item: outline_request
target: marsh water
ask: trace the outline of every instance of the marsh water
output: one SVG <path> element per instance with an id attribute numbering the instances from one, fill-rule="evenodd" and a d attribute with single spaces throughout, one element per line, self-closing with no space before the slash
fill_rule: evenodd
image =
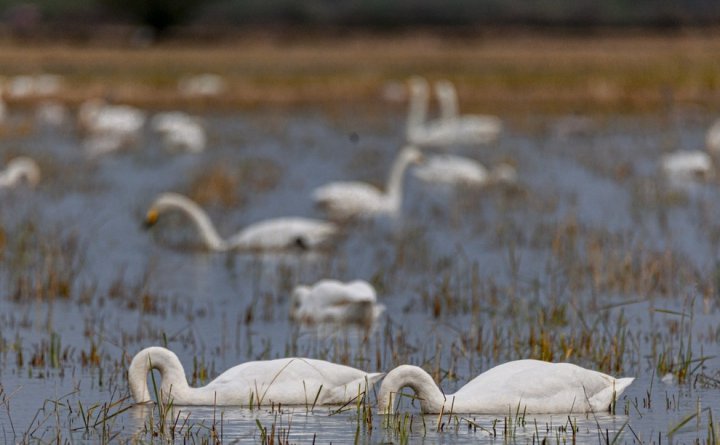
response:
<path id="1" fill-rule="evenodd" d="M 322 217 L 309 196 L 314 188 L 333 180 L 363 180 L 381 186 L 403 141 L 403 110 L 353 109 L 267 109 L 203 116 L 210 140 L 203 154 L 168 153 L 149 129 L 134 148 L 98 158 L 86 158 L 74 127 L 47 128 L 33 123 L 32 112 L 13 112 L 2 133 L 0 156 L 5 160 L 21 153 L 37 159 L 44 173 L 40 187 L 3 190 L 0 195 L 0 253 L 0 435 L 3 441 L 79 442 L 151 440 L 160 420 L 153 407 L 131 407 L 125 372 L 131 356 L 144 347 L 163 344 L 177 353 L 192 384 L 201 385 L 233 365 L 249 360 L 296 356 L 324 359 L 372 371 L 387 371 L 404 362 L 424 367 L 450 393 L 490 366 L 521 358 L 567 361 L 619 376 L 638 377 L 618 401 L 615 413 L 534 416 L 508 412 L 492 416 L 454 414 L 421 416 L 418 404 L 404 401 L 398 416 L 358 420 L 358 407 L 175 407 L 168 420 L 179 427 L 176 439 L 219 437 L 224 441 L 263 441 L 263 429 L 281 431 L 289 443 L 405 442 L 435 443 L 569 441 L 588 443 L 681 443 L 714 441 L 720 407 L 720 332 L 718 325 L 718 255 L 720 251 L 720 184 L 713 181 L 673 185 L 664 180 L 657 165 L 662 154 L 678 149 L 703 149 L 705 131 L 715 116 L 694 109 L 652 115 L 502 116 L 506 126 L 498 142 L 481 147 L 455 147 L 450 151 L 493 165 L 508 161 L 518 169 L 518 184 L 480 188 L 425 184 L 407 172 L 401 217 L 345 226 L 343 235 L 329 252 L 272 254 L 208 253 L 193 228 L 181 215 L 164 215 L 154 229 L 141 227 L 145 212 L 157 194 L 172 190 L 198 199 L 224 237 L 262 219 L 284 216 Z M 311 284 L 322 278 L 372 281 L 386 312 L 373 326 L 302 326 L 288 320 L 289 296 L 295 284 Z"/>

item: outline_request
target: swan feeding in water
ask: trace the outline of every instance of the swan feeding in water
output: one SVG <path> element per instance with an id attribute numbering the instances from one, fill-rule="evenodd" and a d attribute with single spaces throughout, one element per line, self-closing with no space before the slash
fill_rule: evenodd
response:
<path id="1" fill-rule="evenodd" d="M 706 151 L 697 150 L 680 150 L 662 156 L 661 161 L 661 168 L 666 177 L 672 181 L 679 183 L 690 181 L 713 179 L 715 173 L 712 159 Z"/>
<path id="2" fill-rule="evenodd" d="M 128 372 L 128 380 L 131 394 L 136 403 L 153 402 L 147 383 L 148 372 L 155 368 L 161 375 L 160 395 L 164 403 L 171 402 L 175 405 L 269 405 L 273 404 L 294 405 L 340 405 L 351 401 L 382 377 L 383 373 L 368 373 L 351 367 L 314 359 L 292 358 L 247 362 L 231 368 L 203 387 L 195 388 L 189 386 L 181 362 L 173 352 L 161 347 L 149 347 L 136 354 L 131 363 Z"/>
<path id="3" fill-rule="evenodd" d="M 502 127 L 500 120 L 489 116 L 474 117 L 470 116 L 463 117 L 456 114 L 457 102 L 453 87 L 451 92 L 446 90 L 441 83 L 440 91 L 444 117 L 431 121 L 426 121 L 430 97 L 429 85 L 425 79 L 418 77 L 414 77 L 409 80 L 410 100 L 406 128 L 406 137 L 409 143 L 423 147 L 427 146 L 444 147 L 456 144 L 477 144 L 486 143 L 496 139 Z"/>
<path id="4" fill-rule="evenodd" d="M 314 190 L 312 196 L 316 205 L 325 210 L 330 217 L 338 219 L 367 218 L 379 215 L 387 215 L 394 216 L 398 214 L 402 205 L 403 175 L 408 166 L 413 163 L 420 163 L 423 158 L 421 153 L 415 148 L 411 146 L 407 146 L 400 151 L 393 163 L 386 187 L 384 192 L 369 184 L 362 182 L 335 182 L 324 185 Z"/>
<path id="5" fill-rule="evenodd" d="M 453 394 L 444 394 L 426 371 L 416 366 L 402 365 L 389 372 L 385 377 L 378 395 L 379 410 L 384 413 L 394 413 L 396 395 L 404 386 L 413 389 L 420 401 L 422 412 L 427 413 L 452 412 L 456 413 L 497 414 L 520 411 L 530 413 L 570 413 L 607 411 L 612 404 L 632 382 L 634 378 L 617 378 L 568 363 L 553 363 L 535 360 L 518 360 L 499 365 L 479 375 Z"/>
<path id="6" fill-rule="evenodd" d="M 413 175 L 424 182 L 451 185 L 458 185 L 462 184 L 474 186 L 483 186 L 502 183 L 507 184 L 513 184 L 517 182 L 517 170 L 511 165 L 503 162 L 490 170 L 480 163 L 468 158 L 451 155 L 436 155 L 428 158 L 425 163 L 413 170 Z"/>
<path id="7" fill-rule="evenodd" d="M 385 307 L 377 304 L 376 292 L 371 284 L 363 280 L 357 280 L 346 283 L 337 280 L 323 279 L 311 286 L 302 285 L 296 286 L 292 293 L 291 299 L 290 318 L 307 323 L 330 322 L 344 322 L 364 324 L 370 324 L 384 311 Z"/>
<path id="8" fill-rule="evenodd" d="M 40 169 L 35 160 L 27 157 L 21 156 L 9 161 L 5 169 L 0 172 L 0 188 L 8 188 L 13 187 L 24 180 L 32 187 L 36 186 L 40 180 Z"/>
<path id="9" fill-rule="evenodd" d="M 195 225 L 207 247 L 212 251 L 245 250 L 281 250 L 291 248 L 312 249 L 321 247 L 331 238 L 339 233 L 338 227 L 332 223 L 314 219 L 295 217 L 278 218 L 258 222 L 250 225 L 235 235 L 226 240 L 221 238 L 206 213 L 194 202 L 185 196 L 175 193 L 163 193 L 156 198 L 147 213 L 145 223 L 149 227 L 156 223 L 161 213 L 173 210 L 178 210 L 186 214 Z"/>
<path id="10" fill-rule="evenodd" d="M 183 112 L 163 112 L 155 115 L 152 119 L 151 126 L 154 130 L 162 135 L 164 144 L 169 149 L 177 149 L 186 151 L 192 153 L 198 153 L 204 151 L 206 147 L 206 134 L 204 129 L 197 119 Z"/>

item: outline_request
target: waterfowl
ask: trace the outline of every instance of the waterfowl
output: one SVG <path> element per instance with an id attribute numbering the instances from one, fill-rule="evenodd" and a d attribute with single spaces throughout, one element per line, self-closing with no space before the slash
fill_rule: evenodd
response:
<path id="1" fill-rule="evenodd" d="M 462 184 L 474 186 L 484 186 L 497 183 L 515 183 L 517 179 L 516 169 L 510 164 L 502 163 L 490 170 L 480 163 L 468 158 L 451 155 L 439 155 L 430 157 L 420 166 L 413 170 L 413 175 L 424 182 L 453 185 L 458 185 Z"/>
<path id="2" fill-rule="evenodd" d="M 403 175 L 409 164 L 422 162 L 422 155 L 418 150 L 410 145 L 400 151 L 392 165 L 385 192 L 371 185 L 361 182 L 333 182 L 313 190 L 312 197 L 316 205 L 325 211 L 330 217 L 335 219 L 366 218 L 382 215 L 394 216 L 399 213 L 402 203 L 402 197 Z"/>
<path id="3" fill-rule="evenodd" d="M 453 412 L 457 413 L 500 414 L 517 411 L 531 413 L 573 413 L 608 410 L 610 406 L 632 382 L 634 378 L 617 378 L 568 363 L 553 363 L 535 360 L 518 360 L 499 365 L 479 375 L 453 394 L 444 394 L 426 371 L 416 366 L 402 365 L 389 372 L 385 377 L 378 395 L 380 412 L 391 413 L 395 410 L 396 395 L 404 386 L 413 389 L 420 401 L 421 409 L 425 413 Z"/>
<path id="4" fill-rule="evenodd" d="M 466 143 L 485 143 L 490 142 L 498 138 L 502 130 L 502 122 L 497 116 L 483 115 L 461 115 L 459 111 L 459 103 L 456 90 L 454 84 L 447 80 L 440 80 L 435 83 L 435 92 L 439 102 L 440 108 L 440 118 L 443 124 L 454 127 L 458 138 Z"/>
<path id="5" fill-rule="evenodd" d="M 36 161 L 28 157 L 20 156 L 9 161 L 6 167 L 3 171 L 0 171 L 0 188 L 7 188 L 15 186 L 24 180 L 32 187 L 36 186 L 40 180 L 40 169 Z"/>
<path id="6" fill-rule="evenodd" d="M 720 152 L 720 118 L 714 122 L 714 123 L 708 130 L 706 134 L 706 148 L 710 151 L 714 153 Z"/>
<path id="7" fill-rule="evenodd" d="M 680 150 L 664 155 L 661 159 L 661 167 L 663 172 L 670 180 L 677 181 L 690 181 L 700 179 L 711 179 L 715 174 L 713 162 L 707 152 L 698 150 Z"/>
<path id="8" fill-rule="evenodd" d="M 82 104 L 78 112 L 78 122 L 82 129 L 89 135 L 85 143 L 85 147 L 89 155 L 97 155 L 107 153 L 133 143 L 138 139 L 144 126 L 146 116 L 144 112 L 136 108 L 122 105 L 110 105 L 99 99 L 90 99 Z"/>
<path id="9" fill-rule="evenodd" d="M 294 288 L 291 298 L 290 318 L 307 323 L 330 322 L 344 322 L 365 324 L 372 323 L 384 310 L 384 305 L 377 305 L 377 298 L 375 289 L 371 284 L 363 280 L 357 280 L 346 283 L 337 280 L 323 279 L 311 286 L 301 285 Z"/>
<path id="10" fill-rule="evenodd" d="M 173 352 L 161 347 L 149 347 L 137 353 L 131 362 L 128 372 L 128 381 L 131 394 L 136 403 L 147 403 L 152 401 L 147 382 L 147 373 L 153 369 L 158 370 L 161 377 L 160 392 L 163 402 L 171 401 L 175 405 L 268 405 L 272 404 L 295 405 L 333 405 L 344 404 L 354 399 L 382 377 L 382 373 L 368 373 L 351 367 L 308 358 L 288 358 L 247 362 L 230 368 L 204 387 L 194 388 L 189 386 L 181 362 Z"/>
<path id="11" fill-rule="evenodd" d="M 339 232 L 338 227 L 333 223 L 308 218 L 294 217 L 279 218 L 262 221 L 252 224 L 228 239 L 221 238 L 206 213 L 192 200 L 182 195 L 175 193 L 163 193 L 157 197 L 147 212 L 145 223 L 148 227 L 156 223 L 160 214 L 172 210 L 178 210 L 187 215 L 197 228 L 201 237 L 209 249 L 215 251 L 242 250 L 279 250 L 291 248 L 314 249 L 322 246 Z"/>
<path id="12" fill-rule="evenodd" d="M 196 118 L 182 112 L 163 112 L 155 115 L 151 122 L 151 128 L 163 136 L 165 146 L 169 149 L 178 149 L 193 153 L 198 153 L 204 151 L 206 146 L 206 135 L 203 127 Z"/>

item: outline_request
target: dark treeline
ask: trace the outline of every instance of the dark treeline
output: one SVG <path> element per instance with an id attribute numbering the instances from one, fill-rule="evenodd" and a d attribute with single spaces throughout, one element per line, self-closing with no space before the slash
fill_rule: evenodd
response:
<path id="1" fill-rule="evenodd" d="M 7 27 L 20 32 L 27 32 L 49 26 L 57 27 L 78 25 L 129 24 L 144 25 L 162 34 L 178 26 L 189 25 L 211 28 L 227 28 L 250 25 L 333 26 L 348 26 L 375 29 L 397 28 L 407 26 L 438 26 L 509 25 L 559 27 L 615 26 L 658 27 L 706 26 L 720 24 L 720 0 L 603 0 L 401 0 L 132 0 L 42 0 L 36 1 L 0 0 L 0 16 Z"/>

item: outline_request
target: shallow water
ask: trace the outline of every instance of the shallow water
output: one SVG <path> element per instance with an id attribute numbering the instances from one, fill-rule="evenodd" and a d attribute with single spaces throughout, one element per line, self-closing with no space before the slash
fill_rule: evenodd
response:
<path id="1" fill-rule="evenodd" d="M 98 424 L 97 420 L 130 405 L 124 371 L 133 354 L 147 345 L 166 345 L 178 354 L 194 384 L 202 384 L 234 364 L 253 359 L 306 355 L 382 372 L 405 362 L 424 366 L 449 393 L 489 366 L 519 358 L 566 360 L 613 374 L 639 377 L 618 402 L 617 415 L 572 416 L 578 427 L 574 437 L 567 416 L 528 416 L 518 425 L 518 414 L 491 416 L 420 416 L 418 406 L 403 406 L 413 421 L 374 415 L 371 431 L 358 422 L 355 406 L 337 413 L 325 408 L 239 409 L 198 407 L 180 410 L 186 426 L 179 434 L 206 436 L 214 424 L 226 440 L 261 439 L 261 426 L 289 430 L 289 441 L 351 442 L 421 441 L 447 443 L 553 440 L 645 442 L 706 440 L 720 402 L 718 355 L 717 301 L 720 194 L 717 184 L 698 184 L 687 190 L 672 190 L 659 176 L 656 163 L 662 153 L 681 148 L 701 148 L 705 129 L 713 117 L 690 112 L 658 116 L 596 116 L 591 132 L 558 136 L 553 130 L 565 117 L 506 117 L 506 132 L 491 146 L 456 150 L 490 165 L 509 160 L 517 165 L 520 181 L 516 187 L 454 188 L 423 184 L 408 173 L 402 218 L 349 227 L 331 254 L 252 255 L 207 253 L 183 217 L 166 216 L 149 232 L 140 227 L 146 209 L 158 193 L 172 191 L 191 194 L 206 172 L 219 168 L 242 181 L 232 191 L 233 204 L 205 203 L 221 234 L 230 235 L 243 226 L 267 218 L 292 215 L 319 217 L 309 197 L 313 188 L 337 179 L 360 179 L 381 185 L 402 139 L 403 115 L 361 109 L 331 114 L 313 109 L 265 111 L 205 116 L 211 148 L 202 155 L 166 153 L 157 137 L 147 131 L 137 148 L 96 159 L 86 160 L 74 129 L 21 131 L 29 116 L 15 114 L 0 142 L 2 159 L 21 153 L 38 158 L 44 173 L 40 188 L 0 191 L 0 224 L 6 236 L 0 279 L 0 427 L 5 442 L 28 439 L 88 441 L 141 438 L 157 420 L 156 411 L 134 407 Z M 288 299 L 293 286 L 326 278 L 371 280 L 387 310 L 374 327 L 298 326 L 288 321 Z M 686 361 L 690 372 L 685 381 L 662 383 L 661 374 L 677 372 Z M 118 401 L 103 417 L 98 407 Z M 66 279 L 67 289 L 52 284 Z M 680 428 L 683 419 L 700 412 Z"/>

